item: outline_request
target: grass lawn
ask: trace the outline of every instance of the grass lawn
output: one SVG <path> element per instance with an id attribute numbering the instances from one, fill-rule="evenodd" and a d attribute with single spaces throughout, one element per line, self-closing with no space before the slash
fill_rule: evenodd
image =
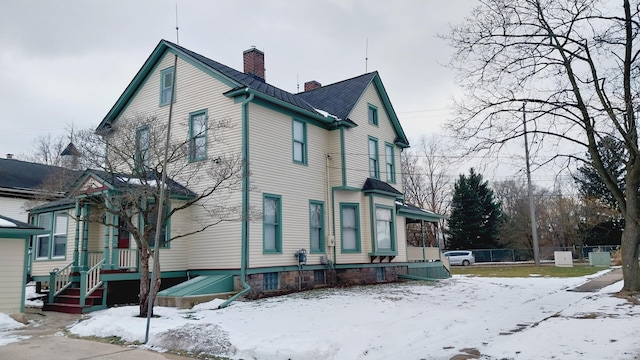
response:
<path id="1" fill-rule="evenodd" d="M 548 277 L 576 277 L 593 274 L 604 269 L 603 267 L 594 267 L 586 265 L 578 265 L 571 267 L 557 267 L 553 265 L 543 265 L 539 266 L 531 265 L 480 265 L 476 264 L 471 266 L 452 266 L 451 271 L 453 275 L 464 275 L 484 277 L 529 277 L 533 276 Z"/>

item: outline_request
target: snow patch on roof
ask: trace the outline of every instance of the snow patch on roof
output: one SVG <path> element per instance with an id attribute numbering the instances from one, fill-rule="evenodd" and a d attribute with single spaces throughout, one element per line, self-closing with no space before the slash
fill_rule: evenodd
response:
<path id="1" fill-rule="evenodd" d="M 0 227 L 16 227 L 18 226 L 14 223 L 10 221 L 4 219 L 0 219 Z"/>
<path id="2" fill-rule="evenodd" d="M 315 111 L 322 115 L 326 117 L 330 117 L 335 119 L 337 120 L 341 120 L 336 116 L 334 115 L 329 113 L 329 112 L 319 109 L 314 108 Z"/>

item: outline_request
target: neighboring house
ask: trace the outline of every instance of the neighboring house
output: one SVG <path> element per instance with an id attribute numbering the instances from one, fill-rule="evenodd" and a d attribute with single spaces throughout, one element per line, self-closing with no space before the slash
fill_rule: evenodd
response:
<path id="1" fill-rule="evenodd" d="M 449 276 L 441 261 L 412 262 L 408 255 L 406 239 L 407 221 L 436 221 L 443 217 L 403 203 L 400 154 L 409 144 L 378 73 L 373 72 L 325 86 L 315 81 L 306 83 L 304 93 L 292 94 L 265 82 L 264 53 L 254 48 L 244 51 L 244 73 L 162 39 L 96 130 L 118 141 L 118 134 L 107 131 L 115 124 L 140 114 L 152 114 L 160 121 L 167 122 L 172 88 L 176 86 L 173 107 L 172 137 L 191 142 L 191 161 L 216 161 L 220 154 L 234 148 L 241 154 L 245 177 L 242 182 L 242 190 L 226 199 L 248 214 L 250 209 L 261 209 L 259 219 L 243 216 L 241 221 L 221 223 L 203 232 L 179 239 L 160 249 L 162 284 L 173 284 L 195 276 L 190 282 L 162 292 L 162 296 L 184 296 L 244 289 L 242 294 L 251 298 L 329 285 L 359 284 L 394 281 L 403 276 L 441 277 Z M 82 200 L 88 196 L 116 196 L 120 180 L 109 179 L 97 172 L 87 171 L 66 199 L 33 209 L 34 222 L 50 232 L 39 237 L 34 255 L 33 275 L 37 282 L 52 284 L 50 303 L 61 303 L 53 297 L 66 296 L 64 288 L 79 288 L 79 302 L 85 311 L 104 307 L 120 285 L 139 279 L 135 243 L 120 229 L 86 221 L 93 210 Z M 202 120 L 227 119 L 236 126 L 226 133 L 227 148 L 213 147 L 211 132 L 194 132 Z M 203 216 L 198 207 L 193 207 L 189 213 L 170 219 L 167 234 L 189 226 L 191 220 Z M 120 220 L 107 214 L 106 223 L 117 224 Z M 296 255 L 306 250 L 306 262 Z M 178 57 L 177 70 L 174 66 L 174 55 Z M 137 295 L 137 288 L 130 288 L 129 292 Z"/>
<path id="2" fill-rule="evenodd" d="M 28 210 L 29 204 L 35 201 L 63 197 L 63 192 L 52 193 L 41 188 L 44 181 L 65 170 L 60 167 L 28 162 L 9 158 L 0 158 L 0 213 L 10 217 L 24 222 L 28 222 Z"/>
<path id="3" fill-rule="evenodd" d="M 46 232 L 42 229 L 17 220 L 0 215 L 0 312 L 8 314 L 13 314 L 24 313 L 25 294 L 25 290 L 24 286 L 27 280 L 28 252 L 29 240 L 34 235 L 40 234 Z"/>

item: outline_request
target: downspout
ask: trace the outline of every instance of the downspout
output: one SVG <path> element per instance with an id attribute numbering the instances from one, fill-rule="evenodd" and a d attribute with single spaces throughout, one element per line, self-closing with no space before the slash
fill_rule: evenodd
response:
<path id="1" fill-rule="evenodd" d="M 254 94 L 252 91 L 247 98 L 242 103 L 242 130 L 243 134 L 242 147 L 242 198 L 242 229 L 241 256 L 240 281 L 244 289 L 218 306 L 218 309 L 226 308 L 231 303 L 251 290 L 251 287 L 245 282 L 249 245 L 248 241 L 249 237 L 249 148 L 249 128 L 248 124 L 249 110 L 248 104 L 254 99 Z M 245 91 L 250 90 L 246 87 Z"/>
<path id="2" fill-rule="evenodd" d="M 328 152 L 325 159 L 326 173 L 326 193 L 327 211 L 328 231 L 329 235 L 328 238 L 329 246 L 335 249 L 335 235 L 334 231 L 332 227 L 332 217 L 334 211 L 330 196 L 331 194 L 330 171 L 330 166 L 329 161 L 331 160 L 331 156 Z M 326 252 L 331 260 L 332 264 L 335 260 L 334 257 L 331 253 L 331 249 L 326 249 Z"/>

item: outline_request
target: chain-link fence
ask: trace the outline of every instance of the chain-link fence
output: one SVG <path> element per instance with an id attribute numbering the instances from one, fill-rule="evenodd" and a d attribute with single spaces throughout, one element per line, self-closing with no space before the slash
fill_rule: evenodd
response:
<path id="1" fill-rule="evenodd" d="M 533 261 L 534 259 L 533 249 L 528 249 L 472 249 L 473 253 L 475 257 L 476 263 L 489 262 L 516 262 Z M 612 252 L 618 249 L 620 245 L 606 245 L 602 246 L 586 246 L 581 248 L 575 247 L 540 247 L 540 260 L 554 260 L 554 251 L 572 251 L 574 259 L 579 259 L 580 252 L 582 252 L 582 258 L 588 259 L 590 252 L 597 251 L 605 251 Z"/>

